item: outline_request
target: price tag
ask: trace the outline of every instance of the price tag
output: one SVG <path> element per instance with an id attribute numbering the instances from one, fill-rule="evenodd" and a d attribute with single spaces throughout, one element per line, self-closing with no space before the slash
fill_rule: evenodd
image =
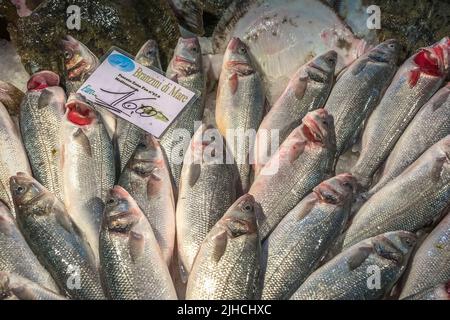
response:
<path id="1" fill-rule="evenodd" d="M 112 49 L 99 66 L 80 88 L 77 92 L 96 105 L 107 109 L 116 115 L 130 122 L 159 138 L 167 128 L 185 108 L 187 108 L 197 99 L 199 94 L 182 86 L 157 72 L 138 63 L 129 56 L 118 49 Z"/>

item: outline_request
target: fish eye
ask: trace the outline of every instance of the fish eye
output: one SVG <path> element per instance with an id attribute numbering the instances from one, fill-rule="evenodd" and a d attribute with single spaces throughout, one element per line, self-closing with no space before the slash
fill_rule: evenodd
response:
<path id="1" fill-rule="evenodd" d="M 16 193 L 19 194 L 20 194 L 24 193 L 26 189 L 24 189 L 26 188 L 22 186 L 18 186 L 16 189 Z"/>
<path id="2" fill-rule="evenodd" d="M 238 50 L 239 53 L 242 54 L 246 54 L 247 52 L 246 48 L 244 47 L 240 47 Z"/>
<path id="3" fill-rule="evenodd" d="M 348 182 L 344 182 L 343 185 L 343 186 L 352 190 L 353 190 L 353 188 L 352 184 Z"/>
<path id="4" fill-rule="evenodd" d="M 244 211 L 249 212 L 253 210 L 253 206 L 250 204 L 245 204 L 243 207 Z"/>
<path id="5" fill-rule="evenodd" d="M 70 59 L 72 56 L 72 54 L 68 51 L 64 51 L 64 58 L 66 59 Z"/>
<path id="6" fill-rule="evenodd" d="M 195 46 L 190 49 L 195 53 L 199 52 L 198 51 L 198 48 Z"/>
<path id="7" fill-rule="evenodd" d="M 106 205 L 112 205 L 116 203 L 116 199 L 114 198 L 109 198 L 106 203 L 108 204 Z"/>

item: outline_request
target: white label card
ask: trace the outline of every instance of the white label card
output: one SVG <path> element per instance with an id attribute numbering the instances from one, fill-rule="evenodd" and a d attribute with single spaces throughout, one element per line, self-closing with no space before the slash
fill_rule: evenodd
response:
<path id="1" fill-rule="evenodd" d="M 117 50 L 112 50 L 99 66 L 80 88 L 77 92 L 93 103 L 104 108 L 159 138 L 165 130 L 185 107 L 197 98 L 196 93 L 184 87 L 153 70 L 141 65 Z"/>

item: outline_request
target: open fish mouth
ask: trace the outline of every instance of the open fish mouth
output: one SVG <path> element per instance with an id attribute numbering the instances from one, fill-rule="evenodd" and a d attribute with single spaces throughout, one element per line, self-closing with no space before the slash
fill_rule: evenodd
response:
<path id="1" fill-rule="evenodd" d="M 89 105 L 77 99 L 74 99 L 66 103 L 67 117 L 68 120 L 75 125 L 82 126 L 91 124 L 96 118 L 95 112 L 93 110 Z"/>
<path id="2" fill-rule="evenodd" d="M 85 59 L 82 59 L 70 68 L 68 70 L 68 78 L 71 80 L 75 80 L 81 78 L 82 75 L 84 71 L 89 69 L 89 66 Z"/>
<path id="3" fill-rule="evenodd" d="M 303 122 L 303 132 L 308 140 L 311 142 L 316 143 L 324 144 L 324 140 L 325 136 L 316 120 L 312 115 L 308 115 L 306 116 L 305 116 L 302 122 Z"/>

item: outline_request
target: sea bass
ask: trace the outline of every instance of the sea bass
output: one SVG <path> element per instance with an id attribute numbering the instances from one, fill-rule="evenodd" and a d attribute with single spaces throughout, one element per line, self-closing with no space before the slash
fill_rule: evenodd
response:
<path id="1" fill-rule="evenodd" d="M 61 200 L 63 200 L 63 186 L 61 140 L 62 132 L 62 125 L 64 113 L 64 105 L 66 101 L 66 97 L 62 88 L 58 86 L 59 82 L 59 76 L 53 72 L 47 71 L 42 71 L 33 75 L 30 79 L 27 84 L 28 91 L 25 96 L 20 107 L 20 128 L 23 141 L 31 166 L 34 177 L 47 189 Z"/>
<path id="2" fill-rule="evenodd" d="M 401 300 L 450 300 L 450 281 L 446 282 L 448 283 L 443 283 L 435 286 L 433 287 L 420 292 L 404 298 Z"/>
<path id="3" fill-rule="evenodd" d="M 139 300 L 156 300 L 177 299 L 176 293 L 168 269 L 158 245 L 149 222 L 130 195 L 121 186 L 115 186 L 110 192 L 105 211 L 100 238 L 101 268 L 103 282 L 109 297 L 115 300 L 128 299 Z"/>
<path id="4" fill-rule="evenodd" d="M 252 161 L 254 149 L 253 149 L 255 134 L 263 117 L 265 105 L 265 98 L 261 79 L 252 62 L 251 57 L 246 45 L 238 38 L 232 38 L 229 43 L 225 52 L 222 68 L 217 90 L 216 110 L 215 111 L 217 126 L 220 132 L 225 138 L 239 170 L 243 193 L 247 192 L 250 186 L 250 173 L 251 169 L 250 165 Z"/>
<path id="5" fill-rule="evenodd" d="M 11 190 L 17 210 L 17 221 L 21 231 L 34 253 L 50 273 L 64 294 L 74 299 L 105 299 L 102 289 L 94 255 L 82 232 L 67 213 L 62 202 L 47 190 L 37 181 L 23 173 L 19 173 L 11 178 Z"/>
<path id="6" fill-rule="evenodd" d="M 410 270 L 408 272 L 400 297 L 402 298 L 416 294 L 424 290 L 448 281 L 450 278 L 450 214 L 447 215 L 434 229 L 426 238 L 420 246 L 412 259 Z"/>
<path id="7" fill-rule="evenodd" d="M 418 112 L 398 141 L 387 159 L 381 174 L 381 177 L 377 184 L 370 189 L 368 193 L 368 197 L 374 194 L 402 172 L 422 154 L 426 150 L 441 139 L 450 134 L 450 122 L 447 120 L 450 119 L 450 82 L 445 87 L 441 88 Z"/>
<path id="8" fill-rule="evenodd" d="M 400 46 L 396 40 L 387 40 L 360 57 L 339 75 L 338 79 L 332 90 L 325 106 L 326 110 L 333 115 L 334 119 L 336 134 L 336 147 L 338 156 L 344 152 L 356 138 L 359 134 L 363 122 L 376 106 L 386 89 L 389 85 L 397 69 L 396 63 L 400 50 Z"/>
<path id="9" fill-rule="evenodd" d="M 256 299 L 259 282 L 259 272 L 261 251 L 256 216 L 260 208 L 251 195 L 245 194 L 238 199 L 227 211 L 211 230 L 202 244 L 193 266 L 188 281 L 186 295 L 186 299 L 213 300 L 249 300 Z"/>
<path id="10" fill-rule="evenodd" d="M 25 172 L 31 175 L 31 170 L 25 149 L 18 128 L 8 113 L 2 102 L 0 102 L 0 183 L 0 202 L 2 202 L 10 208 L 12 216 L 15 216 L 15 209 L 9 187 L 9 177 L 19 172 Z"/>
<path id="11" fill-rule="evenodd" d="M 179 256 L 183 269 L 186 274 L 190 272 L 199 249 L 207 234 L 223 215 L 236 199 L 236 190 L 238 182 L 236 165 L 226 163 L 224 155 L 225 149 L 223 139 L 217 130 L 202 125 L 196 132 L 186 153 L 181 176 L 177 207 L 177 244 Z"/>
<path id="12" fill-rule="evenodd" d="M 113 153 L 113 145 L 99 114 L 79 96 L 71 94 L 65 107 L 66 111 L 63 123 L 63 160 L 64 202 L 68 213 L 77 225 L 84 232 L 98 262 L 98 245 L 100 228 L 105 202 L 109 189 L 114 186 L 115 178 L 115 167 Z"/>
<path id="13" fill-rule="evenodd" d="M 449 73 L 450 53 L 450 38 L 446 37 L 439 42 L 428 47 L 421 49 L 404 63 L 397 72 L 392 82 L 386 91 L 379 104 L 368 119 L 362 138 L 362 150 L 357 162 L 351 171 L 363 188 L 369 186 L 373 175 L 387 157 L 405 129 L 417 112 L 431 97 L 440 87 Z"/>
<path id="14" fill-rule="evenodd" d="M 158 242 L 165 261 L 170 264 L 174 250 L 175 236 L 175 202 L 169 169 L 158 141 L 152 135 L 148 134 L 142 138 L 130 160 L 124 169 L 119 179 L 119 185 L 126 189 L 137 203 L 153 228 L 153 232 Z"/>
<path id="15" fill-rule="evenodd" d="M 200 94 L 194 102 L 185 109 L 167 129 L 161 138 L 161 144 L 167 156 L 170 166 L 171 171 L 176 187 L 178 187 L 184 155 L 190 139 L 195 132 L 195 121 L 201 121 L 203 115 L 204 105 L 204 97 L 206 84 L 206 80 L 202 66 L 202 57 L 200 45 L 197 38 L 190 38 L 186 39 L 180 38 L 176 47 L 174 55 L 169 65 L 166 76 L 183 86 L 191 90 Z"/>
<path id="16" fill-rule="evenodd" d="M 144 43 L 144 44 L 140 49 L 136 55 L 135 60 L 137 62 L 148 68 L 155 68 L 159 70 L 162 70 L 159 53 L 159 49 L 156 41 L 152 39 L 151 39 Z"/>
<path id="17" fill-rule="evenodd" d="M 279 149 L 264 167 L 250 188 L 249 192 L 262 207 L 262 216 L 258 217 L 259 221 L 261 240 L 265 239 L 287 213 L 297 205 L 314 187 L 327 178 L 333 176 L 332 168 L 335 158 L 335 140 L 333 118 L 325 109 L 318 109 L 309 113 L 303 118 L 302 123 L 288 136 Z"/>
<path id="18" fill-rule="evenodd" d="M 292 210 L 287 214 L 263 244 L 263 254 L 266 260 L 262 295 L 261 299 L 288 299 L 317 267 L 345 226 L 349 215 L 353 192 L 356 186 L 356 180 L 350 175 L 344 173 L 323 182 L 313 189 L 313 192 L 306 197 Z"/>
<path id="19" fill-rule="evenodd" d="M 57 292 L 58 288 L 49 273 L 40 263 L 28 245 L 18 228 L 15 221 L 8 208 L 0 202 L 0 271 L 12 272 L 29 279 L 37 284 Z"/>
<path id="20" fill-rule="evenodd" d="M 405 270 L 408 260 L 417 240 L 414 234 L 403 231 L 396 231 L 382 234 L 375 237 L 363 240 L 335 257 L 317 270 L 304 282 L 291 298 L 291 300 L 372 300 L 382 298 L 393 286 Z M 376 287 L 370 277 L 374 275 L 374 270 L 379 270 L 380 277 L 379 281 L 380 287 Z"/>
<path id="21" fill-rule="evenodd" d="M 28 279 L 16 274 L 9 272 L 0 271 L 0 300 L 66 300 L 67 298 L 59 295 L 55 292 L 48 289 Z"/>
<path id="22" fill-rule="evenodd" d="M 450 134 L 430 148 L 401 174 L 391 181 L 364 204 L 353 219 L 344 239 L 344 247 L 348 247 L 366 238 L 385 232 L 399 230 L 414 232 L 434 222 L 442 217 L 443 210 L 450 204 Z"/>
<path id="23" fill-rule="evenodd" d="M 255 141 L 255 154 L 254 163 L 255 176 L 257 175 L 279 146 L 298 124 L 301 119 L 305 116 L 307 112 L 323 107 L 330 92 L 333 82 L 337 56 L 336 51 L 330 51 L 317 57 L 303 66 L 294 74 L 285 90 L 272 107 L 268 113 L 263 119 L 257 133 Z M 278 135 L 278 141 L 274 141 L 276 145 L 271 144 L 274 133 Z"/>

